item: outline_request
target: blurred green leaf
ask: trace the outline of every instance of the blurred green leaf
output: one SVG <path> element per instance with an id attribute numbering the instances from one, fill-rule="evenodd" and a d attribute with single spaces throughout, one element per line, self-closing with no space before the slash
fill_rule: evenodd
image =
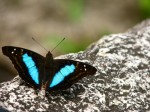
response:
<path id="1" fill-rule="evenodd" d="M 139 0 L 139 7 L 141 11 L 144 18 L 146 18 L 150 17 L 150 0 Z"/>
<path id="2" fill-rule="evenodd" d="M 72 0 L 67 0 L 68 4 L 67 2 L 68 13 L 70 20 L 73 22 L 79 21 L 82 15 L 83 15 L 84 1 L 85 0 L 74 0 L 76 1 Z"/>

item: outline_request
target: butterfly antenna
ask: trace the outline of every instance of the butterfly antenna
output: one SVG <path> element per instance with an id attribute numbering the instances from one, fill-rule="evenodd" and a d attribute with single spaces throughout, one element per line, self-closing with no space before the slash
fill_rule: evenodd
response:
<path id="1" fill-rule="evenodd" d="M 65 39 L 64 37 L 51 51 L 52 53 L 56 47 L 62 43 Z"/>
<path id="2" fill-rule="evenodd" d="M 32 38 L 33 42 L 34 41 L 44 49 L 48 52 L 48 50 L 43 46 L 33 37 Z"/>

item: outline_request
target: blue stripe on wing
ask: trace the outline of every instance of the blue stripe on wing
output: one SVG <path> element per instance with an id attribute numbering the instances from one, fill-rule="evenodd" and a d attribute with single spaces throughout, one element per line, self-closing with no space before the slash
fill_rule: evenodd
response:
<path id="1" fill-rule="evenodd" d="M 73 65 L 67 65 L 64 67 L 60 69 L 60 71 L 55 74 L 53 79 L 50 85 L 50 88 L 55 86 L 62 82 L 65 78 L 65 77 L 70 75 L 70 74 L 74 72 L 75 68 L 76 67 L 72 64 Z"/>
<path id="2" fill-rule="evenodd" d="M 34 80 L 36 84 L 39 84 L 39 75 L 38 70 L 36 66 L 34 61 L 33 60 L 31 56 L 30 57 L 27 53 L 22 56 L 23 60 L 23 61 L 25 64 L 28 70 L 29 74 L 33 80 Z"/>

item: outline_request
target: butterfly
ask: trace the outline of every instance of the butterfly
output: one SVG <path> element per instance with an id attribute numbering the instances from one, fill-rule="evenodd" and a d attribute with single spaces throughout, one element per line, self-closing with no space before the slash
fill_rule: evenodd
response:
<path id="1" fill-rule="evenodd" d="M 33 51 L 18 47 L 9 46 L 5 46 L 1 48 L 4 55 L 8 56 L 14 65 L 14 66 L 18 72 L 20 77 L 28 84 L 34 88 L 36 89 L 43 90 L 50 92 L 60 90 L 67 89 L 79 80 L 88 75 L 93 75 L 97 72 L 96 68 L 88 64 L 81 62 L 72 60 L 64 59 L 53 59 L 53 57 L 50 51 L 46 54 L 46 58 L 41 55 Z"/>

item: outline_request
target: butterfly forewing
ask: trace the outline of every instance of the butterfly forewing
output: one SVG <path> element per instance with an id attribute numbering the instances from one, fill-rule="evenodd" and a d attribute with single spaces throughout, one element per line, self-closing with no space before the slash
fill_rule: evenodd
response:
<path id="1" fill-rule="evenodd" d="M 62 59 L 61 59 L 54 60 L 55 64 L 56 66 L 57 64 L 56 72 L 51 80 L 49 84 L 49 91 L 56 90 L 60 90 L 65 89 L 69 87 L 76 82 L 84 77 L 88 75 L 94 75 L 96 73 L 96 69 L 90 65 L 88 64 L 87 64 L 77 61 Z"/>
<path id="2" fill-rule="evenodd" d="M 42 64 L 44 60 L 44 57 L 39 54 L 36 53 L 32 51 L 22 48 L 9 46 L 4 46 L 6 47 L 2 47 L 2 51 L 4 55 L 8 56 L 14 65 L 14 66 L 17 70 L 19 74 L 19 76 L 29 84 L 34 87 L 36 88 L 40 88 L 39 85 L 39 69 Z"/>

